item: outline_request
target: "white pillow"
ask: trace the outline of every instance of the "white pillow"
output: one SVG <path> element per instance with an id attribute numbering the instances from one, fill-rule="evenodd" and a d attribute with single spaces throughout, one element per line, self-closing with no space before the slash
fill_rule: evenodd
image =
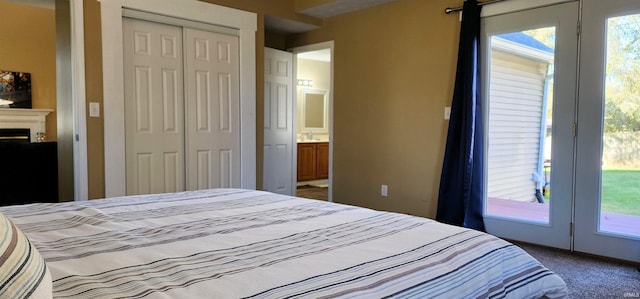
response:
<path id="1" fill-rule="evenodd" d="M 50 274 L 44 260 L 40 254 L 23 233 L 4 215 L 0 212 L 0 298 L 52 298 L 52 282 Z"/>

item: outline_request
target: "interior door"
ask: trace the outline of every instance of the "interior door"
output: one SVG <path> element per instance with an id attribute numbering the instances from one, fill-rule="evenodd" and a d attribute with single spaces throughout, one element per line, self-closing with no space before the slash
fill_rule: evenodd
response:
<path id="1" fill-rule="evenodd" d="M 485 120 L 485 201 L 484 220 L 487 231 L 492 234 L 514 240 L 520 240 L 560 248 L 570 249 L 571 244 L 570 232 L 573 192 L 573 159 L 574 141 L 573 130 L 575 110 L 576 63 L 578 38 L 576 30 L 579 13 L 579 3 L 572 2 L 484 18 L 482 22 L 483 68 L 483 104 Z"/>
<path id="2" fill-rule="evenodd" d="M 127 195 L 172 192 L 184 190 L 184 119 L 182 29 L 178 27 L 145 21 L 123 18 L 125 100 L 126 150 Z"/>
<path id="3" fill-rule="evenodd" d="M 187 179 L 187 189 L 192 190 L 214 188 L 240 187 L 240 119 L 239 94 L 240 90 L 239 81 L 239 44 L 238 37 L 196 29 L 184 28 L 185 52 L 186 95 L 187 163 L 188 174 Z"/>
<path id="4" fill-rule="evenodd" d="M 575 220 L 575 250 L 632 261 L 640 261 L 640 146 L 640 58 L 640 0 L 584 0 L 581 44 L 578 127 L 577 134 L 576 197 Z"/>
<path id="5" fill-rule="evenodd" d="M 294 157 L 295 137 L 293 125 L 294 112 L 293 89 L 293 54 L 288 52 L 269 48 L 265 48 L 265 77 L 264 100 L 264 127 L 263 190 L 288 195 L 295 195 L 294 182 Z"/>

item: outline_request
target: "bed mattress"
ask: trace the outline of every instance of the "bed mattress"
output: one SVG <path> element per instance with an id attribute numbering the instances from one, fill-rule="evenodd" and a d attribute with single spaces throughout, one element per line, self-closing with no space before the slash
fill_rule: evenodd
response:
<path id="1" fill-rule="evenodd" d="M 121 197 L 93 201 L 2 207 L 0 211 L 12 220 L 27 236 L 44 258 L 52 275 L 54 298 L 386 298 L 537 298 L 541 297 L 558 298 L 566 296 L 567 290 L 563 280 L 514 244 L 481 232 L 443 224 L 429 219 L 253 190 L 231 189 L 213 189 L 167 194 Z"/>

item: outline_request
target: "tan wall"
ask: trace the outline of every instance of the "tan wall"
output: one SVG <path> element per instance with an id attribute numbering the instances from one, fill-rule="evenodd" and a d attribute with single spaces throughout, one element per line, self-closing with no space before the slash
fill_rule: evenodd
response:
<path id="1" fill-rule="evenodd" d="M 0 35 L 0 70 L 26 72 L 31 73 L 32 87 L 32 108 L 56 110 L 56 53 L 55 11 L 36 7 L 0 1 L 0 27 L 2 31 Z M 55 111 L 48 115 L 46 124 L 47 140 L 56 141 L 57 123 Z"/>
<path id="2" fill-rule="evenodd" d="M 103 108 L 103 90 L 101 34 L 100 15 L 100 4 L 95 0 L 84 0 L 83 6 L 84 12 L 85 36 L 85 68 L 86 90 L 86 98 L 87 102 L 98 102 Z M 96 118 L 88 117 L 88 104 L 87 106 L 87 141 L 88 163 L 88 197 L 92 199 L 104 197 L 105 192 L 104 175 L 104 119 L 101 112 L 101 117 Z"/>
<path id="3" fill-rule="evenodd" d="M 440 175 L 448 122 L 443 119 L 443 107 L 450 105 L 455 74 L 459 23 L 457 16 L 443 14 L 443 8 L 460 5 L 459 0 L 400 0 L 400 1 L 345 15 L 327 19 L 322 29 L 292 37 L 288 40 L 288 46 L 298 46 L 330 40 L 334 40 L 334 120 L 333 199 L 338 202 L 429 217 L 435 216 Z M 389 185 L 389 197 L 380 197 L 381 184 Z"/>
<path id="4" fill-rule="evenodd" d="M 400 0 L 363 11 L 326 19 L 322 29 L 288 38 L 287 46 L 292 47 L 332 40 L 335 42 L 334 107 L 334 199 L 338 202 L 429 217 L 434 217 L 447 125 L 443 118 L 443 110 L 451 101 L 455 68 L 459 27 L 458 16 L 443 14 L 443 8 L 460 5 L 460 0 Z M 305 19 L 293 12 L 293 0 L 266 1 L 260 0 L 209 0 L 209 2 L 258 13 L 258 30 L 256 34 L 257 88 L 257 183 L 260 188 L 262 177 L 262 142 L 263 93 L 262 86 L 263 78 L 264 14 L 270 14 Z M 99 5 L 96 0 L 85 0 L 85 21 L 87 56 L 87 101 L 102 101 L 101 72 L 99 48 Z M 90 197 L 95 198 L 104 196 L 103 132 L 101 119 L 89 119 L 89 167 Z M 385 198 L 380 195 L 380 184 L 389 184 L 389 196 Z"/>

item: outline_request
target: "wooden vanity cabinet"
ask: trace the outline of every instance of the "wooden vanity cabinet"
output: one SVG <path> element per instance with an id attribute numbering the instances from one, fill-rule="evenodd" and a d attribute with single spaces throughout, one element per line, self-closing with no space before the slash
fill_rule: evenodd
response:
<path id="1" fill-rule="evenodd" d="M 316 179 L 328 179 L 329 171 L 329 143 L 317 143 L 316 146 L 316 154 L 317 152 L 316 161 Z"/>
<path id="2" fill-rule="evenodd" d="M 297 160 L 297 181 L 305 181 L 314 180 L 316 176 L 316 143 L 298 143 Z"/>
<path id="3" fill-rule="evenodd" d="M 298 143 L 297 160 L 297 181 L 307 181 L 324 179 L 328 179 L 329 153 L 329 143 L 325 142 L 318 143 Z"/>

